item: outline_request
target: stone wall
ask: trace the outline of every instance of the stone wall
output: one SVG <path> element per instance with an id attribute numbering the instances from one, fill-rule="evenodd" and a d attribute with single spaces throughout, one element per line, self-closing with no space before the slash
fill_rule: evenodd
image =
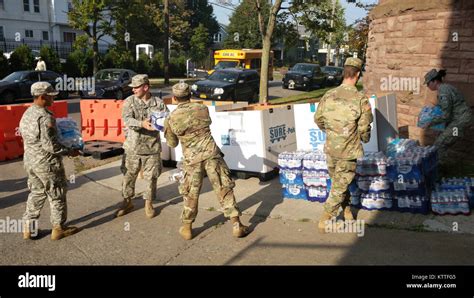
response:
<path id="1" fill-rule="evenodd" d="M 379 5 L 374 8 L 370 14 L 371 21 L 369 35 L 366 64 L 366 73 L 363 82 L 368 94 L 397 93 L 397 101 L 398 123 L 401 136 L 419 140 L 424 145 L 432 143 L 436 133 L 428 129 L 424 130 L 416 127 L 417 116 L 426 102 L 436 100 L 436 93 L 429 90 L 423 83 L 425 73 L 433 68 L 438 69 L 442 68 L 446 69 L 448 74 L 445 78 L 445 82 L 452 84 L 461 90 L 470 105 L 474 107 L 474 0 L 380 0 Z M 470 151 L 474 151 L 474 123 L 462 139 L 453 149 L 457 151 L 456 157 L 474 159 L 474 155 Z"/>

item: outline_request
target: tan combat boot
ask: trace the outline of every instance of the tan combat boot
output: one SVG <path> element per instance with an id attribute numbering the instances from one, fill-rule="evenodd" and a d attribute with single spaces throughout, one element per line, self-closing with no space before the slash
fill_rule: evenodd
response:
<path id="1" fill-rule="evenodd" d="M 327 221 L 330 221 L 333 216 L 327 212 L 325 210 L 321 217 L 318 223 L 318 228 L 320 233 L 324 234 L 326 233 L 326 229 Z"/>
<path id="2" fill-rule="evenodd" d="M 126 200 L 125 198 L 122 204 L 122 205 L 116 213 L 116 217 L 119 217 L 124 215 L 128 213 L 133 210 L 134 206 L 131 200 L 131 198 L 127 198 Z"/>
<path id="3" fill-rule="evenodd" d="M 347 221 L 353 221 L 355 219 L 351 210 L 351 209 L 350 205 L 344 207 L 344 213 L 343 211 L 344 220 Z"/>
<path id="4" fill-rule="evenodd" d="M 233 236 L 239 238 L 240 238 L 244 237 L 250 233 L 249 228 L 241 223 L 239 217 L 232 217 L 231 220 L 233 227 Z"/>
<path id="5" fill-rule="evenodd" d="M 59 240 L 63 238 L 74 234 L 80 231 L 80 229 L 76 227 L 70 226 L 70 227 L 58 225 L 54 225 L 53 228 L 51 236 L 52 241 L 53 240 Z"/>
<path id="6" fill-rule="evenodd" d="M 23 238 L 24 240 L 28 240 L 31 239 L 31 232 L 30 225 L 29 221 L 25 221 L 27 222 L 24 222 L 23 227 Z"/>
<path id="7" fill-rule="evenodd" d="M 188 240 L 192 239 L 192 223 L 183 223 L 179 230 L 180 235 L 186 240 Z"/>
<path id="8" fill-rule="evenodd" d="M 145 213 L 147 217 L 151 219 L 152 218 L 155 216 L 155 211 L 153 207 L 152 202 L 151 200 L 145 200 Z"/>

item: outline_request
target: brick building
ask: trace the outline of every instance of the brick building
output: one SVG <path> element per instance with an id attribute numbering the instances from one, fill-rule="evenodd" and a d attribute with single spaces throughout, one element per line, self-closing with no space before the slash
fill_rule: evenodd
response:
<path id="1" fill-rule="evenodd" d="M 452 84 L 461 90 L 472 108 L 474 103 L 474 0 L 379 0 L 379 4 L 370 13 L 371 22 L 370 26 L 366 65 L 366 75 L 364 79 L 364 86 L 369 94 L 397 93 L 398 126 L 401 136 L 419 140 L 423 144 L 429 144 L 433 142 L 434 132 L 416 127 L 417 116 L 427 100 L 432 100 L 436 98 L 436 92 L 432 92 L 424 84 L 424 74 L 432 68 L 448 70 L 444 81 Z M 467 131 L 462 141 L 453 148 L 456 152 L 457 157 L 474 161 L 474 123 Z"/>

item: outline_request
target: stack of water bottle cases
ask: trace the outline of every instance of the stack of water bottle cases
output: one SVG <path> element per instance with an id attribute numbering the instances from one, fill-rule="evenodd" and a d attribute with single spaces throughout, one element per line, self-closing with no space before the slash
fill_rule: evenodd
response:
<path id="1" fill-rule="evenodd" d="M 436 214 L 470 214 L 470 208 L 474 207 L 474 178 L 456 178 L 442 179 L 437 184 L 437 155 L 436 148 L 432 146 L 422 147 L 415 140 L 403 139 L 396 139 L 389 144 L 386 152 L 368 153 L 357 160 L 356 177 L 353 183 L 349 187 L 352 205 L 369 210 L 394 210 L 405 212 L 427 214 L 431 210 Z M 289 199 L 302 199 L 313 201 L 323 202 L 327 199 L 331 185 L 327 170 L 325 154 L 319 151 L 307 152 L 299 151 L 295 152 L 285 152 L 279 155 L 280 179 L 282 186 L 283 197 Z"/>
<path id="2" fill-rule="evenodd" d="M 296 152 L 284 152 L 279 155 L 278 162 L 280 169 L 280 181 L 282 185 L 282 193 L 284 198 L 291 199 L 300 199 L 312 201 L 325 202 L 328 196 L 330 188 L 330 181 L 328 173 L 325 154 L 319 151 L 298 151 Z"/>

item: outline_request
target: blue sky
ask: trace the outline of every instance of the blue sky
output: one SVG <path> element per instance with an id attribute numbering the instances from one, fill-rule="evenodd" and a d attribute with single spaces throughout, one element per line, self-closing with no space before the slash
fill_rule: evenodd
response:
<path id="1" fill-rule="evenodd" d="M 345 9 L 346 24 L 352 24 L 356 19 L 364 17 L 366 14 L 366 10 L 359 8 L 357 8 L 354 3 L 349 3 L 345 0 L 339 0 L 339 1 Z M 220 7 L 216 5 L 213 5 L 214 10 L 214 14 L 216 15 L 218 22 L 226 25 L 229 23 L 229 19 L 232 14 L 231 10 Z M 378 2 L 377 0 L 357 0 L 365 4 Z M 210 3 L 219 3 L 219 0 L 209 0 Z M 232 4 L 237 4 L 240 2 L 237 0 L 232 0 Z"/>

